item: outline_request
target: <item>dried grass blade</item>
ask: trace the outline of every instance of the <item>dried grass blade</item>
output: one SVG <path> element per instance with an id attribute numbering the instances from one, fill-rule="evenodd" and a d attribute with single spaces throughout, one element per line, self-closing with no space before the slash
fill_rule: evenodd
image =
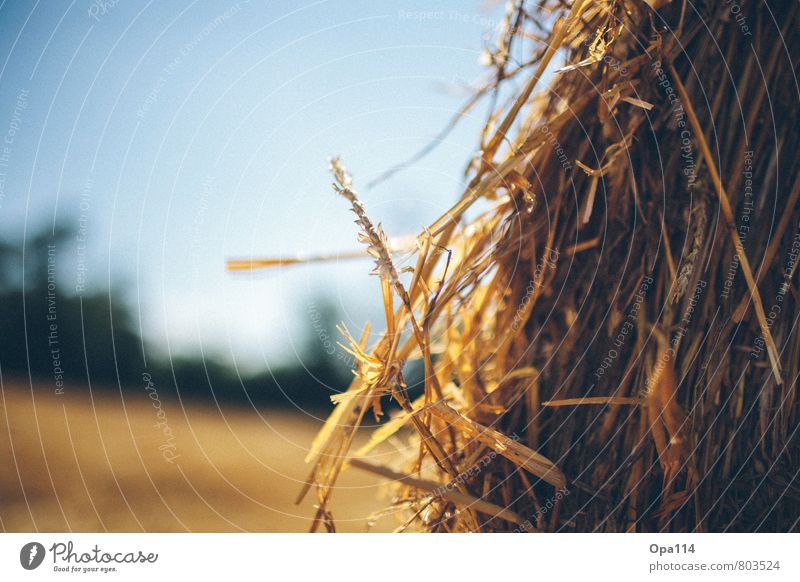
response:
<path id="1" fill-rule="evenodd" d="M 501 455 L 557 488 L 562 490 L 566 485 L 566 479 L 563 473 L 549 459 L 494 429 L 482 425 L 468 418 L 457 411 L 441 400 L 424 409 L 429 411 L 455 428 L 486 445 Z"/>
<path id="2" fill-rule="evenodd" d="M 638 405 L 642 403 L 641 399 L 634 397 L 619 397 L 609 396 L 605 397 L 595 397 L 575 398 L 547 401 L 542 403 L 543 406 L 552 407 L 581 405 L 603 405 L 607 404 L 616 405 Z"/>
<path id="3" fill-rule="evenodd" d="M 430 493 L 434 493 L 444 499 L 464 507 L 469 510 L 474 510 L 492 517 L 498 517 L 519 525 L 523 523 L 522 518 L 514 512 L 460 491 L 449 490 L 441 484 L 394 471 L 385 467 L 369 463 L 360 459 L 349 459 L 349 464 L 352 466 Z"/>

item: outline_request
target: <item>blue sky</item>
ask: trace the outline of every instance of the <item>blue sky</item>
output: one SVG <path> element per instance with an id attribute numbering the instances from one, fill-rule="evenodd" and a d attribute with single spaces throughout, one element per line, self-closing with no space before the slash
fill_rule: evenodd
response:
<path id="1" fill-rule="evenodd" d="M 356 248 L 356 228 L 344 202 L 332 195 L 326 159 L 340 154 L 353 174 L 369 213 L 393 236 L 416 232 L 446 209 L 462 189 L 462 170 L 473 152 L 486 110 L 481 106 L 430 157 L 369 192 L 363 188 L 368 181 L 428 143 L 465 101 L 465 85 L 476 82 L 484 75 L 479 59 L 485 36 L 501 13 L 471 2 L 394 2 L 342 1 L 301 2 L 77 1 L 71 3 L 6 1 L 0 5 L 0 135 L 10 136 L 0 209 L 4 233 L 19 235 L 56 222 L 79 223 L 86 238 L 84 272 L 88 287 L 109 288 L 135 306 L 147 342 L 170 355 L 202 349 L 252 370 L 286 359 L 310 336 L 309 303 L 327 296 L 352 328 L 359 328 L 367 317 L 381 318 L 377 284 L 366 261 L 343 262 L 248 276 L 232 276 L 223 270 L 228 257 L 347 251 Z M 72 293 L 79 282 L 77 242 L 59 254 L 60 286 Z"/>

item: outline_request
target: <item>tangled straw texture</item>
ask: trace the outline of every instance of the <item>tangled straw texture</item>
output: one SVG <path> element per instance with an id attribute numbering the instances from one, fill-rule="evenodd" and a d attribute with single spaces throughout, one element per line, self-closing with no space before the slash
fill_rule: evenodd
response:
<path id="1" fill-rule="evenodd" d="M 356 375 L 313 445 L 309 459 L 315 463 L 306 490 L 315 489 L 319 505 L 314 527 L 336 528 L 327 506 L 338 476 L 347 465 L 392 479 L 399 531 L 796 531 L 800 512 L 797 382 L 800 358 L 796 274 L 800 246 L 798 82 L 794 74 L 800 49 L 797 2 L 739 1 L 735 14 L 727 2 L 576 1 L 572 2 L 511 2 L 491 63 L 490 78 L 467 109 L 513 79 L 518 90 L 486 123 L 462 198 L 418 236 L 417 262 L 407 287 L 399 283 L 382 230 L 369 220 L 338 160 L 333 163 L 337 192 L 349 201 L 384 285 L 386 332 L 371 346 L 347 335 L 360 366 L 373 370 L 372 376 Z M 351 446 L 368 410 L 380 410 L 380 399 L 394 398 L 401 407 L 358 451 Z M 418 359 L 425 365 L 425 384 L 421 394 L 409 394 L 400 371 L 406 361 Z M 378 465 L 362 457 L 394 434 L 406 447 Z M 557 58 L 566 62 L 544 87 Z M 481 212 L 464 213 L 480 201 Z"/>

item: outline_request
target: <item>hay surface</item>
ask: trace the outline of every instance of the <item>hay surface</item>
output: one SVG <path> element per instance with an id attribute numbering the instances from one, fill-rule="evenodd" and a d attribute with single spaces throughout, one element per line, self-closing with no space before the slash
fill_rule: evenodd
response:
<path id="1" fill-rule="evenodd" d="M 800 508 L 797 383 L 799 358 L 797 263 L 800 248 L 798 83 L 794 73 L 800 52 L 797 2 L 737 2 L 703 2 L 583 1 L 571 2 L 512 2 L 492 57 L 493 77 L 478 97 L 491 97 L 510 82 L 519 88 L 509 102 L 499 104 L 480 139 L 480 153 L 468 170 L 469 184 L 458 202 L 418 236 L 414 272 L 397 274 L 383 230 L 371 223 L 343 166 L 335 161 L 336 189 L 353 208 L 382 282 L 387 331 L 374 346 L 343 332 L 357 363 L 357 375 L 313 445 L 310 484 L 320 505 L 313 528 L 336 529 L 327 505 L 340 472 L 349 465 L 393 479 L 401 530 L 450 531 L 797 531 Z M 373 435 L 373 444 L 397 435 L 411 443 L 380 466 L 365 462 L 351 446 L 355 432 L 390 397 L 403 409 Z M 414 358 L 425 363 L 425 393 L 412 401 L 404 384 L 403 365 Z M 479 202 L 483 212 L 468 221 L 464 215 Z M 558 66 L 549 88 L 541 83 Z"/>

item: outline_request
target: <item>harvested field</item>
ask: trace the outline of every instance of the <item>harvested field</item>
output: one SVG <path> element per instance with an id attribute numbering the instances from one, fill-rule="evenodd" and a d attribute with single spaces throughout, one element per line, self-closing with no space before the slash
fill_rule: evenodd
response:
<path id="1" fill-rule="evenodd" d="M 0 525 L 4 531 L 101 531 L 158 532 L 187 531 L 203 532 L 246 531 L 292 532 L 307 530 L 314 511 L 309 502 L 299 506 L 293 504 L 305 472 L 302 458 L 320 422 L 288 411 L 249 411 L 237 408 L 222 412 L 192 404 L 183 409 L 176 400 L 161 403 L 174 439 L 168 443 L 162 427 L 156 427 L 157 411 L 146 393 L 126 392 L 124 400 L 107 390 L 96 391 L 93 397 L 71 385 L 58 397 L 45 385 L 37 385 L 32 399 L 28 385 L 5 380 L 0 418 L 0 462 L 4 468 L 0 478 Z M 376 479 L 354 473 L 341 482 L 341 531 L 365 531 L 368 514 L 381 507 Z M 164 459 L 165 445 L 174 445 L 172 463 Z M 376 530 L 386 529 L 384 522 L 377 522 Z"/>

